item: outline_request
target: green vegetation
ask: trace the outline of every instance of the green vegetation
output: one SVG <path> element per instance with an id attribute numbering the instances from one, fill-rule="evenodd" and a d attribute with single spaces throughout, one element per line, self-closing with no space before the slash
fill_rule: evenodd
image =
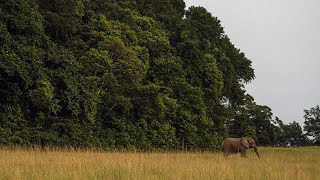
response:
<path id="1" fill-rule="evenodd" d="M 130 149 L 190 149 L 217 150 L 220 146 L 221 139 L 226 136 L 250 136 L 256 139 L 259 145 L 292 144 L 285 131 L 292 125 L 285 125 L 278 119 L 274 121 L 269 107 L 256 104 L 253 97 L 246 93 L 244 85 L 255 78 L 251 62 L 240 50 L 235 47 L 224 32 L 219 20 L 202 7 L 191 7 L 186 11 L 184 0 L 158 0 L 152 1 L 134 0 L 3 0 L 0 6 L 0 145 L 23 145 L 88 147 Z M 291 129 L 294 133 L 299 132 L 299 126 L 296 122 Z M 302 136 L 301 142 L 307 142 L 306 136 Z"/>
<path id="2" fill-rule="evenodd" d="M 314 138 L 312 140 L 314 144 L 320 145 L 320 109 L 319 105 L 316 106 L 309 109 L 311 110 L 304 110 L 305 114 L 304 116 L 305 120 L 304 125 L 305 123 L 304 129 L 307 133 L 306 134 Z"/>

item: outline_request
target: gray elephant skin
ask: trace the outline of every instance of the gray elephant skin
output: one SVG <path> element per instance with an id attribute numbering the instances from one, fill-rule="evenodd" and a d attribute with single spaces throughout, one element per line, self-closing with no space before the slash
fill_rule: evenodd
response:
<path id="1" fill-rule="evenodd" d="M 256 144 L 256 142 L 251 138 L 246 137 L 243 137 L 239 138 L 225 138 L 222 144 L 222 150 L 223 154 L 225 157 L 231 155 L 231 154 L 235 154 L 239 152 L 241 155 L 241 157 L 247 157 L 246 152 L 247 149 L 252 148 L 258 157 L 259 159 L 260 157 Z"/>

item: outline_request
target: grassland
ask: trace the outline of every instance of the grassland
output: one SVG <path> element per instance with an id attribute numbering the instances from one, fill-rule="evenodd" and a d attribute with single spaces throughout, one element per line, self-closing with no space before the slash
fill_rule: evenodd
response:
<path id="1" fill-rule="evenodd" d="M 222 157 L 220 153 L 209 152 L 201 153 L 170 152 L 164 153 L 115 152 L 106 152 L 87 150 L 50 150 L 28 149 L 18 148 L 11 150 L 4 148 L 0 149 L 0 179 L 185 179 L 275 179 L 297 179 L 301 180 L 310 179 L 320 179 L 320 147 L 305 147 L 301 148 L 260 148 L 261 159 L 258 159 L 252 151 L 248 152 L 248 159 L 240 158 L 239 155 L 234 155 L 227 158 Z"/>

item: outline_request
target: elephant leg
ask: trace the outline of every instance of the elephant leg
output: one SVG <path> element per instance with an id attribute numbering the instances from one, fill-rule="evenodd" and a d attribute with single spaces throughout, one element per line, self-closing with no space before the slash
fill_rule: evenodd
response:
<path id="1" fill-rule="evenodd" d="M 223 155 L 225 157 L 226 157 L 230 154 L 228 152 L 224 152 Z"/>
<path id="2" fill-rule="evenodd" d="M 241 157 L 242 157 L 246 158 L 247 156 L 245 151 L 243 152 L 241 152 Z"/>
<path id="3" fill-rule="evenodd" d="M 240 155 L 241 153 L 241 157 L 247 158 L 246 149 L 245 148 L 241 148 Z"/>

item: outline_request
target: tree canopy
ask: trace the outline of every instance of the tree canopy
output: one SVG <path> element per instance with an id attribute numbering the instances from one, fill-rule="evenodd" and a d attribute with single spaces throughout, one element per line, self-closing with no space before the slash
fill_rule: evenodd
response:
<path id="1" fill-rule="evenodd" d="M 312 107 L 308 110 L 304 110 L 305 114 L 304 116 L 305 120 L 304 125 L 305 123 L 304 130 L 308 133 L 306 133 L 307 135 L 312 137 L 313 139 L 313 143 L 317 144 L 318 146 L 320 143 L 320 108 L 318 104 L 317 106 L 313 107 Z"/>
<path id="2" fill-rule="evenodd" d="M 107 0 L 3 0 L 0 5 L 0 144 L 7 145 L 74 146 L 79 147 L 160 149 L 219 149 L 222 138 L 229 136 L 250 136 L 256 138 L 258 143 L 271 146 L 277 142 L 277 126 L 272 123 L 272 113 L 269 107 L 256 104 L 253 97 L 246 93 L 244 85 L 252 81 L 255 77 L 251 62 L 242 51 L 234 46 L 221 25 L 220 21 L 203 7 L 191 7 L 186 10 L 184 0 L 155 0 L 151 1 L 141 0 L 119 1 Z M 310 119 L 312 115 L 306 111 L 306 118 Z M 305 129 L 310 129 L 308 124 Z"/>

